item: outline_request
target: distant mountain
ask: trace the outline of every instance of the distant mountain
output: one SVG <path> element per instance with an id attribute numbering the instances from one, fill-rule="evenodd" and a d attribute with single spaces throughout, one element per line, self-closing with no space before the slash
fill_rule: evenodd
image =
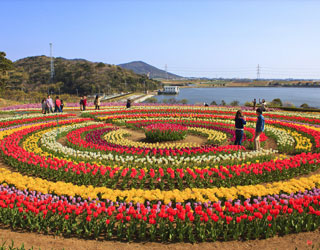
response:
<path id="1" fill-rule="evenodd" d="M 50 57 L 42 56 L 34 56 L 21 59 L 14 62 L 15 69 L 10 72 L 10 78 L 7 85 L 11 89 L 16 89 L 29 91 L 48 92 L 49 90 L 56 93 L 83 94 L 88 94 L 102 92 L 108 93 L 134 91 L 144 91 L 146 88 L 150 90 L 158 89 L 161 85 L 159 81 L 148 79 L 145 75 L 141 75 L 115 65 L 107 64 L 100 62 L 91 62 L 87 60 L 78 58 L 74 59 L 67 59 L 60 57 L 54 58 L 54 74 L 53 81 L 50 80 Z"/>
<path id="2" fill-rule="evenodd" d="M 146 74 L 150 73 L 150 78 L 156 78 L 167 79 L 165 78 L 172 79 L 179 79 L 183 78 L 183 77 L 173 74 L 157 68 L 142 61 L 135 61 L 131 62 L 117 65 L 125 69 L 131 70 L 135 73 L 139 74 L 143 74 L 148 75 Z"/>

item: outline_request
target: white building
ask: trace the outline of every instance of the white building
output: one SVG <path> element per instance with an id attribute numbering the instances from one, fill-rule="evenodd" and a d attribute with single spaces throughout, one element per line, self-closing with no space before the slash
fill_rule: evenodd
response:
<path id="1" fill-rule="evenodd" d="M 178 86 L 164 86 L 164 88 L 163 93 L 166 94 L 175 94 L 179 93 L 180 90 Z"/>

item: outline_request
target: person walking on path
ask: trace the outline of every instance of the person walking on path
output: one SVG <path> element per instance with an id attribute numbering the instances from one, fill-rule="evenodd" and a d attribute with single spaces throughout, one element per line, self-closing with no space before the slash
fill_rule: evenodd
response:
<path id="1" fill-rule="evenodd" d="M 235 117 L 235 137 L 236 135 L 235 141 L 235 145 L 241 145 L 242 140 L 244 132 L 244 126 L 246 123 L 245 117 L 243 115 L 241 110 L 238 110 Z"/>
<path id="2" fill-rule="evenodd" d="M 129 99 L 127 99 L 126 108 L 130 108 L 131 106 L 131 100 Z"/>
<path id="3" fill-rule="evenodd" d="M 60 101 L 59 96 L 56 96 L 55 105 L 55 112 L 62 112 L 61 109 L 61 99 Z"/>
<path id="4" fill-rule="evenodd" d="M 266 111 L 266 103 L 265 99 L 261 99 L 263 100 L 261 102 L 259 98 L 259 102 L 261 105 L 261 109 L 263 112 Z"/>
<path id="5" fill-rule="evenodd" d="M 86 110 L 87 102 L 86 96 L 84 96 L 83 99 L 83 111 L 85 111 Z"/>
<path id="6" fill-rule="evenodd" d="M 253 110 L 257 109 L 256 108 L 256 102 L 257 104 L 256 99 L 254 99 L 253 102 Z"/>
<path id="7" fill-rule="evenodd" d="M 61 99 L 60 98 L 61 104 L 60 108 L 61 106 L 61 112 L 63 112 L 64 104 L 63 100 Z"/>
<path id="8" fill-rule="evenodd" d="M 255 136 L 254 140 L 255 146 L 255 148 L 258 152 L 260 149 L 260 136 L 263 131 L 264 131 L 264 127 L 265 121 L 263 116 L 262 115 L 262 111 L 259 107 L 256 111 L 256 113 L 258 117 L 256 124 Z"/>
<path id="9" fill-rule="evenodd" d="M 81 97 L 80 100 L 79 105 L 80 103 L 80 111 L 83 111 L 83 97 Z"/>
<path id="10" fill-rule="evenodd" d="M 96 110 L 100 110 L 100 99 L 98 95 L 96 95 L 96 97 L 94 101 L 95 109 Z"/>
<path id="11" fill-rule="evenodd" d="M 53 113 L 53 105 L 54 107 L 53 101 L 50 96 L 49 94 L 46 100 L 46 104 L 47 108 L 46 106 L 47 110 L 46 110 L 49 114 L 50 112 Z"/>
<path id="12" fill-rule="evenodd" d="M 43 98 L 41 102 L 42 112 L 42 114 L 45 114 L 46 112 L 46 98 Z"/>

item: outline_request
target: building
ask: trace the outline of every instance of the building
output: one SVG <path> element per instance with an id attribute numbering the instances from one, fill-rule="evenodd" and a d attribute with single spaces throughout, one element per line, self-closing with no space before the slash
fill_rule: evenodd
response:
<path id="1" fill-rule="evenodd" d="M 178 86 L 164 86 L 164 87 L 163 91 L 158 90 L 159 94 L 178 94 L 180 90 Z"/>

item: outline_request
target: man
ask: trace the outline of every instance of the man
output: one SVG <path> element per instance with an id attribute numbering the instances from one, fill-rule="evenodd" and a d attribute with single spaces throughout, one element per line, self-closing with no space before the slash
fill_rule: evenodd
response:
<path id="1" fill-rule="evenodd" d="M 264 131 L 264 127 L 265 121 L 263 116 L 262 115 L 262 111 L 259 107 L 256 111 L 256 113 L 258 117 L 256 125 L 255 136 L 254 140 L 255 146 L 255 148 L 258 152 L 260 149 L 260 136 L 263 131 Z"/>
<path id="2" fill-rule="evenodd" d="M 47 110 L 49 114 L 49 112 L 53 113 L 53 105 L 54 107 L 53 101 L 50 96 L 49 94 L 46 101 Z"/>

